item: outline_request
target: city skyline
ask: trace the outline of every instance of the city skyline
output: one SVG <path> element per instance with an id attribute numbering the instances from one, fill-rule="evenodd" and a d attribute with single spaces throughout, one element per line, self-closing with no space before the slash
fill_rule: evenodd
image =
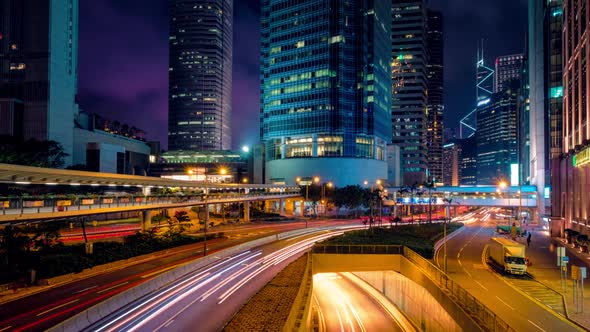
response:
<path id="1" fill-rule="evenodd" d="M 81 2 L 80 9 L 79 101 L 81 109 L 134 124 L 146 130 L 147 139 L 161 141 L 163 147 L 167 148 L 167 127 L 160 124 L 167 123 L 168 99 L 168 21 L 166 0 L 153 1 L 148 4 L 135 0 L 122 1 L 103 1 Z M 526 23 L 526 1 L 484 1 L 476 5 L 458 0 L 448 1 L 434 0 L 430 2 L 432 9 L 442 10 L 445 21 L 445 127 L 458 128 L 458 120 L 473 107 L 472 93 L 463 93 L 473 88 L 474 66 L 470 64 L 475 61 L 477 42 L 483 37 L 485 51 L 490 63 L 498 55 L 523 52 Z M 252 0 L 235 2 L 233 85 L 233 148 L 256 144 L 259 138 L 258 114 L 259 110 L 259 2 Z M 486 29 L 486 23 L 497 26 L 492 30 Z M 109 21 L 102 20 L 108 16 Z"/>

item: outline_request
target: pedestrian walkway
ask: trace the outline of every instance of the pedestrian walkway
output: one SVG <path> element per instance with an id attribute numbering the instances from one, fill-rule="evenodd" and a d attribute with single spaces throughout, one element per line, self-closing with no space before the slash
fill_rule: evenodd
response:
<path id="1" fill-rule="evenodd" d="M 584 305 L 583 312 L 578 312 L 577 313 L 572 290 L 573 283 L 571 279 L 571 265 L 584 266 L 590 271 L 590 255 L 582 253 L 575 249 L 570 245 L 564 244 L 560 238 L 550 238 L 548 231 L 532 230 L 532 233 L 530 245 L 527 249 L 527 254 L 532 264 L 528 269 L 529 273 L 533 276 L 535 280 L 540 282 L 563 295 L 566 310 L 568 318 L 590 330 L 590 280 L 586 279 L 584 286 Z M 570 262 L 568 268 L 566 287 L 562 287 L 559 269 L 557 265 L 557 257 L 556 246 L 565 246 Z M 537 299 L 541 302 L 544 296 L 549 296 L 550 291 L 538 293 L 535 293 L 536 290 L 531 290 Z M 526 237 L 521 237 L 516 240 L 526 245 Z M 555 301 L 551 301 L 552 303 L 545 304 L 556 306 L 556 309 L 560 307 Z"/>

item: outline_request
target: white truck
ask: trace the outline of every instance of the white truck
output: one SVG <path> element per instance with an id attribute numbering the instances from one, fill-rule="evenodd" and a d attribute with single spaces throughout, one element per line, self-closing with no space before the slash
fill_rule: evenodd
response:
<path id="1" fill-rule="evenodd" d="M 503 268 L 505 273 L 524 275 L 526 272 L 525 246 L 515 241 L 509 239 L 496 237 L 492 237 L 489 244 L 489 255 L 490 259 Z"/>

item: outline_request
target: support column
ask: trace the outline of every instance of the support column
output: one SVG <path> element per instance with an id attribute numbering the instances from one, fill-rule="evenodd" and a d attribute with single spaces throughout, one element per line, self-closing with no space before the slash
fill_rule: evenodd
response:
<path id="1" fill-rule="evenodd" d="M 141 212 L 141 227 L 142 231 L 149 231 L 151 228 L 151 210 L 144 210 L 142 211 Z"/>
<path id="2" fill-rule="evenodd" d="M 142 192 L 144 196 L 147 196 L 151 194 L 151 187 L 147 186 L 143 186 L 142 188 Z"/>
<path id="3" fill-rule="evenodd" d="M 250 203 L 251 202 L 247 201 L 243 203 L 244 209 L 244 222 L 250 222 Z"/>
<path id="4" fill-rule="evenodd" d="M 279 202 L 279 213 L 281 216 L 285 215 L 285 201 L 284 199 L 280 199 Z"/>

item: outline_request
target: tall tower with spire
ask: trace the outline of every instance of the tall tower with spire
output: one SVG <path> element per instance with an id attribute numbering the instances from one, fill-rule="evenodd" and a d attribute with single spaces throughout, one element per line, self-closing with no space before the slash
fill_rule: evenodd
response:
<path id="1" fill-rule="evenodd" d="M 476 98 L 476 106 L 481 106 L 488 102 L 491 95 L 492 95 L 494 88 L 494 78 L 495 70 L 486 65 L 484 55 L 483 38 L 480 45 L 478 42 L 477 52 L 476 73 L 476 84 L 475 88 Z M 460 120 L 460 137 L 463 138 L 471 137 L 475 134 L 477 118 L 476 119 L 477 109 L 475 106 L 467 115 Z"/>

